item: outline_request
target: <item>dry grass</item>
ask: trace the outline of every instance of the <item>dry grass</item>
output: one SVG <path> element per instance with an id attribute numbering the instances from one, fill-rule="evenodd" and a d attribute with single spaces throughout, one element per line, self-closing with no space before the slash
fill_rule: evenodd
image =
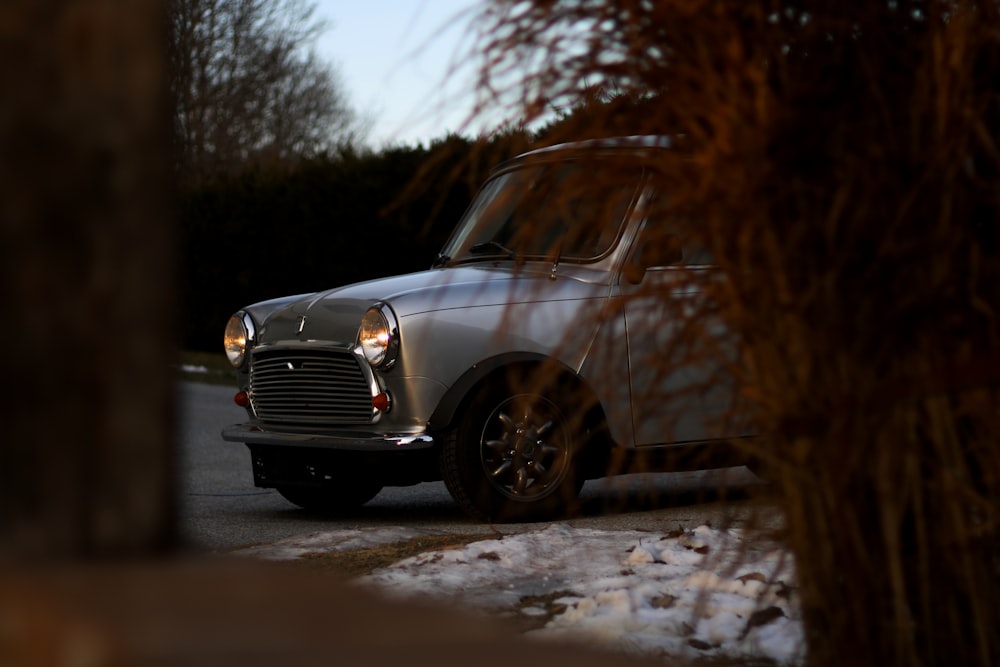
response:
<path id="1" fill-rule="evenodd" d="M 295 564 L 306 568 L 320 571 L 341 580 L 352 579 L 408 558 L 430 551 L 441 551 L 464 548 L 469 543 L 491 539 L 490 535 L 478 534 L 455 534 L 423 536 L 403 541 L 379 545 L 361 549 L 309 554 Z"/>
<path id="2" fill-rule="evenodd" d="M 678 0 L 611 2 L 500 1 L 484 8 L 479 25 L 485 60 L 481 80 L 484 90 L 502 91 L 531 118 L 556 105 L 594 99 L 594 87 L 621 93 L 611 104 L 590 104 L 550 131 L 547 141 L 603 135 L 665 133 L 683 137 L 684 157 L 648 165 L 671 192 L 663 218 L 709 247 L 729 279 L 713 286 L 717 313 L 735 335 L 740 354 L 727 370 L 737 383 L 739 401 L 763 434 L 752 451 L 767 463 L 782 494 L 790 544 L 798 561 L 811 665 L 992 665 L 1000 660 L 1000 455 L 1000 148 L 1000 7 L 991 2 L 689 2 Z M 712 352 L 695 326 L 685 348 L 694 358 Z"/>
<path id="3" fill-rule="evenodd" d="M 228 361 L 223 353 L 217 353 L 189 351 L 180 352 L 176 363 L 176 374 L 178 378 L 191 381 L 236 387 L 236 374 L 232 366 Z"/>

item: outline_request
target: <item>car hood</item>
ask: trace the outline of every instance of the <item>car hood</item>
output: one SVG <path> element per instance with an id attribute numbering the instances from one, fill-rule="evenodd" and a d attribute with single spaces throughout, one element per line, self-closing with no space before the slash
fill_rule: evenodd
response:
<path id="1" fill-rule="evenodd" d="M 606 295 L 609 289 L 607 273 L 572 267 L 567 272 L 563 268 L 552 280 L 550 267 L 504 265 L 449 267 L 362 282 L 317 293 L 264 302 L 247 308 L 258 324 L 258 343 L 269 344 L 290 341 L 321 340 L 340 345 L 354 345 L 363 313 L 376 302 L 387 302 L 401 320 L 414 315 L 442 310 L 548 301 L 588 299 Z"/>

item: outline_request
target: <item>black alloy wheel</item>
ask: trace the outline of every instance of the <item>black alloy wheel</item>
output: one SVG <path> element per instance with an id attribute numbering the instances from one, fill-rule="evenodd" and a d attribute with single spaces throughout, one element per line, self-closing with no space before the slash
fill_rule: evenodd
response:
<path id="1" fill-rule="evenodd" d="M 497 521 L 520 521 L 545 519 L 572 509 L 579 491 L 575 457 L 580 442 L 567 420 L 567 412 L 554 399 L 540 393 L 506 393 L 483 389 L 470 405 L 465 417 L 447 434 L 442 449 L 442 473 L 449 491 L 463 510 L 479 519 Z"/>

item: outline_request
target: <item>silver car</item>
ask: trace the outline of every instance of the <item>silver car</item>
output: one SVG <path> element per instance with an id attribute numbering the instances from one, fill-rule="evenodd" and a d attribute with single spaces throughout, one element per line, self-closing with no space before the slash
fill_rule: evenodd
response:
<path id="1" fill-rule="evenodd" d="M 338 511 L 364 504 L 383 487 L 443 479 L 457 504 L 474 518 L 499 521 L 538 519 L 569 510 L 586 479 L 642 468 L 673 469 L 731 464 L 726 438 L 743 432 L 727 418 L 729 389 L 720 374 L 719 350 L 726 348 L 725 332 L 713 324 L 708 295 L 718 272 L 708 257 L 652 214 L 660 192 L 650 166 L 670 148 L 667 138 L 635 137 L 560 145 L 528 153 L 495 168 L 430 270 L 254 304 L 232 315 L 225 332 L 225 349 L 238 374 L 237 403 L 247 409 L 248 421 L 225 428 L 223 439 L 249 446 L 256 485 L 275 488 L 290 502 L 313 510 Z"/>

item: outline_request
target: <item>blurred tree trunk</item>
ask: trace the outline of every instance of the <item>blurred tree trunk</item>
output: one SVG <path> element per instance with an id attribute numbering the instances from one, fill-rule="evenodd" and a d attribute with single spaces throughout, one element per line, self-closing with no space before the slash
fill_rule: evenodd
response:
<path id="1" fill-rule="evenodd" d="M 170 218 L 169 106 L 166 93 L 164 0 L 93 0 L 71 3 L 54 0 L 5 0 L 0 7 L 0 89 L 6 92 L 0 106 L 0 301 L 4 309 L 0 365 L 4 385 L 0 445 L 0 557 L 22 562 L 38 559 L 146 555 L 169 546 L 174 536 L 171 362 L 174 350 L 173 253 Z"/>

